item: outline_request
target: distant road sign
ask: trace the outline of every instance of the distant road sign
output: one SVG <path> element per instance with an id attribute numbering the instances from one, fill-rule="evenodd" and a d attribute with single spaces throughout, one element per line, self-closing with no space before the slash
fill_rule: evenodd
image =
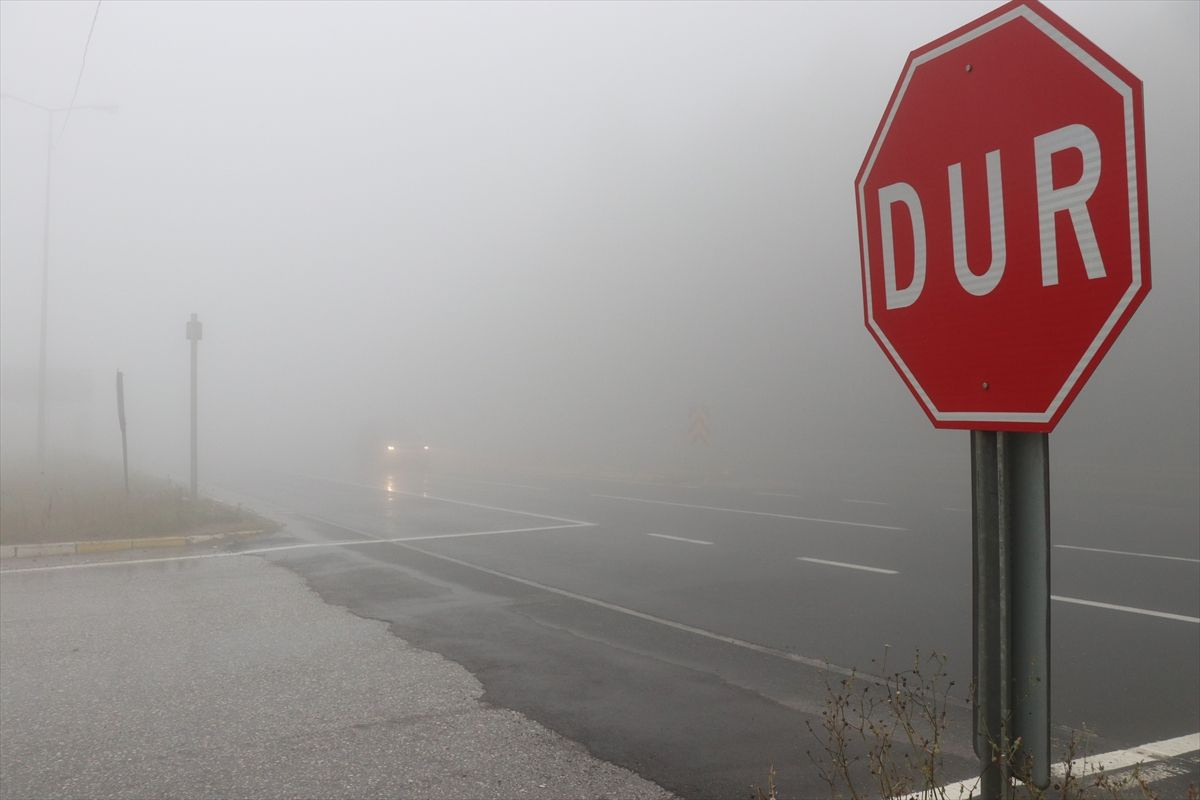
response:
<path id="1" fill-rule="evenodd" d="M 865 319 L 866 325 L 936 427 L 1048 432 L 1052 430 L 1150 289 L 1149 249 L 1142 82 L 1036 0 L 1017 0 L 911 53 L 856 178 Z"/>
<path id="2" fill-rule="evenodd" d="M 708 417 L 708 410 L 706 406 L 693 406 L 690 410 L 688 432 L 689 438 L 692 444 L 709 444 Z"/>

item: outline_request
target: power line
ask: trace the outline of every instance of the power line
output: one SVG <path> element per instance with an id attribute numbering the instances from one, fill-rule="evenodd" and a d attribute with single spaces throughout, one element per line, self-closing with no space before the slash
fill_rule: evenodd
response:
<path id="1" fill-rule="evenodd" d="M 85 69 L 87 54 L 89 49 L 99 12 L 102 0 L 97 0 L 96 5 L 84 48 L 79 71 L 71 100 L 67 107 L 63 125 L 60 131 L 59 138 L 64 135 L 71 115 L 71 111 L 75 103 Z"/>

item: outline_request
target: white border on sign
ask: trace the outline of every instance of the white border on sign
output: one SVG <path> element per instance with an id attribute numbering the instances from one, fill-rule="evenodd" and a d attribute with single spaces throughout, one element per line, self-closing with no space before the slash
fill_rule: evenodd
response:
<path id="1" fill-rule="evenodd" d="M 867 323 L 916 392 L 924 406 L 938 422 L 970 422 L 1047 423 L 1052 419 L 1077 383 L 1141 288 L 1142 274 L 1133 98 L 1133 89 L 1080 46 L 1027 6 L 1020 6 L 916 58 L 910 63 L 871 152 L 857 188 L 864 264 L 865 300 L 867 308 Z M 875 161 L 914 73 L 918 67 L 1018 18 L 1024 18 L 1114 89 L 1123 99 L 1130 224 L 1131 262 L 1131 284 L 1049 405 L 1045 412 L 943 412 L 938 409 L 875 321 L 872 297 L 870 252 L 867 230 L 867 212 L 865 188 Z"/>

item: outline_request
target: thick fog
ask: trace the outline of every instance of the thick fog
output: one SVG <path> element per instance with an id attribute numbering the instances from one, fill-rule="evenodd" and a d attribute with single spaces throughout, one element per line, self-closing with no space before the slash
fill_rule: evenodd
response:
<path id="1" fill-rule="evenodd" d="M 268 463 L 329 474 L 379 431 L 492 462 L 664 473 L 693 466 L 783 480 L 897 470 L 914 459 L 937 473 L 962 472 L 968 453 L 966 432 L 934 430 L 864 327 L 853 180 L 909 51 L 996 7 L 994 3 L 242 3 L 20 2 L 0 3 L 0 91 L 48 107 L 78 106 L 117 106 L 53 114 L 50 204 L 47 433 L 51 450 L 120 458 L 113 378 L 125 372 L 131 465 L 144 470 L 185 476 L 188 462 L 189 347 L 183 326 L 194 311 L 205 325 L 199 350 L 201 464 Z M 1195 481 L 1200 444 L 1200 200 L 1200 6 L 1193 2 L 1049 4 L 1145 82 L 1153 290 L 1051 438 L 1055 462 Z M 30 452 L 35 430 L 47 132 L 47 113 L 6 97 L 0 106 L 0 348 L 4 450 Z M 707 407 L 709 445 L 689 441 L 689 410 Z"/>

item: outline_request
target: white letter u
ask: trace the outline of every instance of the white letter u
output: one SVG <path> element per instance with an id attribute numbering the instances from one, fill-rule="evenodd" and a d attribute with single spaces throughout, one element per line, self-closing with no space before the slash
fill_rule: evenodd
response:
<path id="1" fill-rule="evenodd" d="M 983 274 L 975 274 L 969 267 L 967 252 L 961 163 L 951 164 L 948 168 L 948 175 L 954 263 L 955 272 L 959 282 L 966 291 L 975 296 L 982 296 L 991 292 L 1001 279 L 1006 265 L 1006 251 L 1000 153 L 998 149 L 986 153 L 986 165 L 989 215 L 991 238 L 991 263 Z"/>

